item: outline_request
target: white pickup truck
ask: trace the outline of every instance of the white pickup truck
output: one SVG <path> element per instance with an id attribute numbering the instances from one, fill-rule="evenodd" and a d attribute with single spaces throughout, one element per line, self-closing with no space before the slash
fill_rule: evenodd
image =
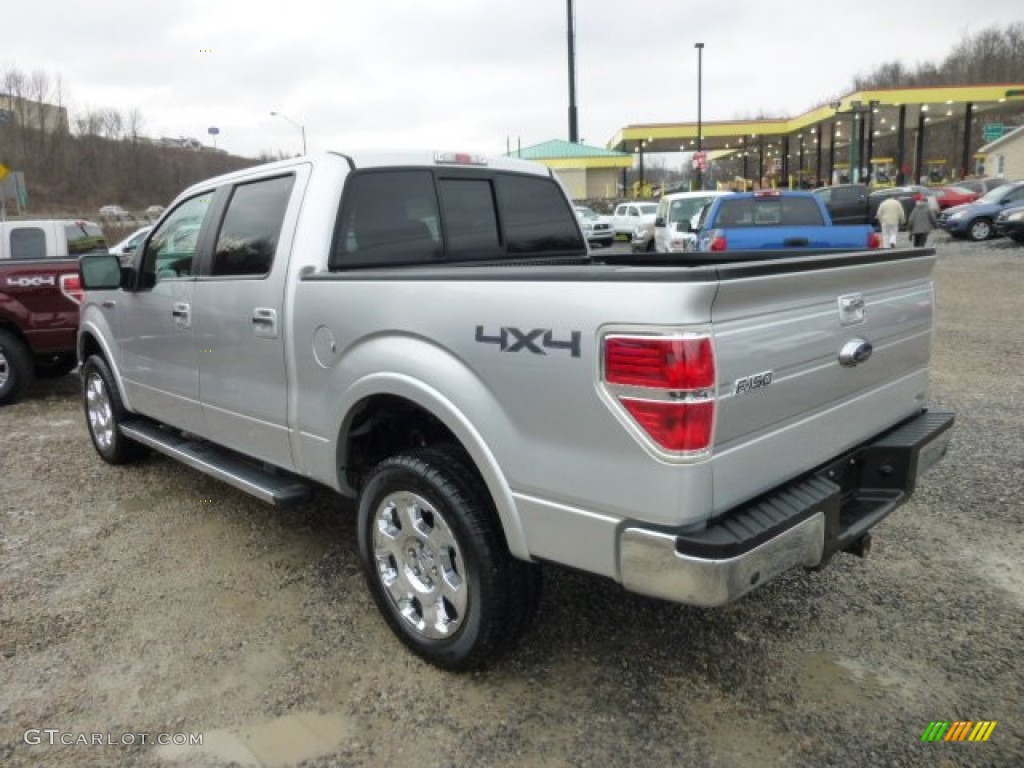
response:
<path id="1" fill-rule="evenodd" d="M 592 573 L 610 587 L 703 606 L 724 605 L 791 568 L 823 566 L 838 551 L 867 552 L 870 529 L 909 497 L 923 472 L 945 454 L 953 416 L 926 410 L 934 298 L 930 249 L 782 257 L 779 253 L 592 257 L 565 192 L 547 169 L 518 160 L 428 152 L 406 154 L 323 154 L 249 169 L 194 185 L 175 200 L 125 268 L 109 253 L 81 258 L 84 298 L 78 344 L 85 414 L 94 447 L 105 461 L 119 465 L 158 449 L 273 504 L 302 503 L 316 487 L 358 499 L 358 547 L 370 590 L 393 632 L 413 651 L 442 668 L 465 669 L 484 664 L 520 637 L 537 607 L 544 560 Z"/>

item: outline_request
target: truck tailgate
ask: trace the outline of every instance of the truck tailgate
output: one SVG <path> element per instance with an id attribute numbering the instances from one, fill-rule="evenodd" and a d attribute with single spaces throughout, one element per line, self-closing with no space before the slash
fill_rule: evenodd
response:
<path id="1" fill-rule="evenodd" d="M 873 230 L 867 225 L 855 226 L 791 226 L 739 227 L 725 230 L 729 250 L 803 248 L 830 248 L 851 251 L 869 247 L 869 237 Z"/>
<path id="2" fill-rule="evenodd" d="M 932 251 L 878 252 L 834 258 L 826 256 L 724 267 L 712 312 L 718 371 L 718 395 L 713 462 L 714 515 L 801 474 L 920 411 L 925 402 L 933 316 Z"/>

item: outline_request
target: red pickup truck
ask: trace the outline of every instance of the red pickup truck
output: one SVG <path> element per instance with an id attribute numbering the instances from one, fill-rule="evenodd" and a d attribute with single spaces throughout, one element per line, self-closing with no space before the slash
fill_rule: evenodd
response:
<path id="1" fill-rule="evenodd" d="M 76 366 L 76 339 L 81 291 L 77 257 L 83 253 L 108 250 L 99 226 L 88 222 L 70 220 L 0 221 L 0 405 L 11 403 L 18 399 L 35 378 L 65 375 Z"/>

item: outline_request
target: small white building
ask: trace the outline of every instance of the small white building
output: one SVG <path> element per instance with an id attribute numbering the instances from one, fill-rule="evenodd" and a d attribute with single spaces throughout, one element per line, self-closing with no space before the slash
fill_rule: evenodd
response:
<path id="1" fill-rule="evenodd" d="M 623 169 L 630 169 L 633 164 L 633 156 L 629 154 L 562 140 L 553 140 L 508 153 L 513 157 L 534 161 L 553 169 L 573 200 L 616 197 L 618 193 L 619 175 Z"/>
<path id="2" fill-rule="evenodd" d="M 984 154 L 984 175 L 988 177 L 995 177 L 1004 178 L 1010 181 L 1024 180 L 1024 126 L 1020 126 L 992 142 L 981 147 L 979 153 Z"/>

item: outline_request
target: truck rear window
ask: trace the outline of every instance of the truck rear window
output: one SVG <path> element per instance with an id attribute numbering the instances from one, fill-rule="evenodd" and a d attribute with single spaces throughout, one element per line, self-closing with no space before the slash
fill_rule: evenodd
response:
<path id="1" fill-rule="evenodd" d="M 83 222 L 65 225 L 69 256 L 75 256 L 92 252 L 106 252 L 108 247 L 101 229 L 95 224 Z"/>
<path id="2" fill-rule="evenodd" d="M 497 261 L 525 256 L 586 255 L 586 249 L 573 212 L 559 186 L 550 178 L 503 172 L 418 168 L 357 171 L 351 174 L 345 188 L 329 260 L 330 269 L 446 263 L 465 261 Z"/>
<path id="3" fill-rule="evenodd" d="M 21 227 L 12 229 L 9 236 L 10 258 L 15 259 L 40 259 L 46 257 L 46 237 L 43 229 L 32 227 Z"/>
<path id="4" fill-rule="evenodd" d="M 826 224 L 815 199 L 803 197 L 765 197 L 763 198 L 723 199 L 714 226 L 724 228 L 774 226 L 818 226 Z"/>

